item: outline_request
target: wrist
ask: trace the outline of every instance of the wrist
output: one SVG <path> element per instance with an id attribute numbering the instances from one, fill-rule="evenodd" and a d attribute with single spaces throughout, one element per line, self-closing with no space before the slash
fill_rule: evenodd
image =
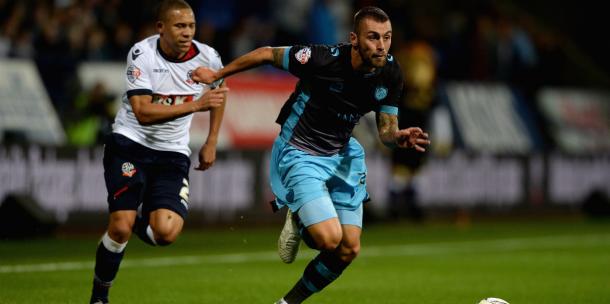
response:
<path id="1" fill-rule="evenodd" d="M 205 143 L 205 144 L 212 145 L 216 145 L 218 141 L 219 140 L 215 137 L 208 137 Z"/>

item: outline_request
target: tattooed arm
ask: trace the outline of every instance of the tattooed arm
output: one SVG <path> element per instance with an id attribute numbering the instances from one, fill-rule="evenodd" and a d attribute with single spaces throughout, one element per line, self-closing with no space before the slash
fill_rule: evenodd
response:
<path id="1" fill-rule="evenodd" d="M 203 67 L 197 68 L 193 73 L 193 80 L 204 83 L 209 84 L 220 79 L 225 78 L 231 75 L 266 64 L 270 64 L 278 68 L 282 68 L 282 61 L 284 56 L 284 52 L 289 48 L 285 47 L 261 47 L 237 58 L 220 70 L 216 71 Z"/>
<path id="2" fill-rule="evenodd" d="M 377 123 L 379 138 L 385 145 L 391 148 L 397 147 L 402 148 L 414 148 L 418 151 L 423 152 L 425 151 L 424 145 L 430 144 L 427 133 L 423 132 L 419 127 L 412 127 L 404 129 L 398 129 L 398 118 L 396 115 L 380 112 L 377 117 Z"/>

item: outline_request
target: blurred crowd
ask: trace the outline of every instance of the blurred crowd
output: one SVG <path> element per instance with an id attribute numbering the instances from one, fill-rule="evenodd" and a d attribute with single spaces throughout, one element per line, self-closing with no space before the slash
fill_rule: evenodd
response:
<path id="1" fill-rule="evenodd" d="M 265 45 L 287 45 L 301 43 L 334 43 L 347 41 L 354 11 L 365 5 L 375 5 L 384 9 L 392 19 L 394 32 L 392 53 L 405 61 L 410 89 L 409 106 L 424 113 L 434 104 L 434 83 L 447 80 L 469 80 L 503 82 L 522 90 L 526 97 L 542 85 L 579 85 L 583 77 L 569 71 L 570 56 L 562 47 L 564 37 L 541 25 L 538 20 L 506 2 L 485 0 L 471 1 L 351 0 L 302 0 L 296 1 L 274 0 L 243 1 L 233 0 L 194 0 L 189 2 L 195 11 L 198 27 L 195 38 L 216 48 L 226 62 L 254 48 Z M 0 58 L 25 58 L 34 60 L 51 99 L 67 129 L 82 122 L 73 120 L 86 116 L 95 116 L 107 126 L 113 115 L 106 105 L 112 102 L 102 84 L 84 92 L 76 74 L 77 65 L 84 61 L 124 61 L 130 47 L 136 42 L 156 32 L 154 23 L 157 0 L 0 0 Z"/>

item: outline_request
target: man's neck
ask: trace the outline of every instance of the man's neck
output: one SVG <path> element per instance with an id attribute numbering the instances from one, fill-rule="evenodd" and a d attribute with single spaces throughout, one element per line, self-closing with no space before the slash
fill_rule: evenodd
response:
<path id="1" fill-rule="evenodd" d="M 375 71 L 375 67 L 372 67 L 365 64 L 360 54 L 357 50 L 352 47 L 351 50 L 351 64 L 353 69 L 358 72 L 365 73 L 370 73 Z"/>
<path id="2" fill-rule="evenodd" d="M 160 37 L 159 44 L 160 48 L 164 55 L 170 58 L 178 60 L 182 59 L 187 53 L 188 52 L 178 53 L 174 52 L 170 46 L 162 39 Z"/>

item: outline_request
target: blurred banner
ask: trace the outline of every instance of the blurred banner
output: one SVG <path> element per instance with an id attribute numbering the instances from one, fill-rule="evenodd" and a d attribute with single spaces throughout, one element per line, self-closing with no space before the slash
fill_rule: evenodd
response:
<path id="1" fill-rule="evenodd" d="M 586 156 L 577 157 L 554 154 L 549 157 L 548 164 L 548 199 L 556 204 L 569 205 L 573 205 L 578 204 L 589 197 L 592 193 L 597 191 L 603 193 L 610 199 L 610 155 Z"/>
<path id="2" fill-rule="evenodd" d="M 477 83 L 449 83 L 444 88 L 444 96 L 451 109 L 459 138 L 465 149 L 474 151 L 512 154 L 510 153 L 525 154 L 536 150 L 539 146 L 537 131 L 530 122 L 530 113 L 524 105 L 522 100 L 518 99 L 512 90 L 506 85 Z"/>
<path id="3" fill-rule="evenodd" d="M 0 60 L 0 106 L 0 142 L 9 141 L 25 142 L 57 146 L 66 143 L 66 137 L 53 106 L 41 81 L 35 65 L 32 61 L 18 60 Z"/>
<path id="4" fill-rule="evenodd" d="M 423 208 L 469 208 L 484 207 L 492 209 L 507 209 L 532 205 L 551 205 L 579 206 L 595 191 L 610 195 L 610 154 L 585 157 L 554 155 L 547 157 L 536 155 L 526 157 L 508 156 L 499 157 L 487 154 L 472 154 L 456 151 L 447 158 L 430 158 L 415 178 L 414 185 L 416 203 Z M 102 148 L 60 151 L 53 148 L 23 147 L 18 146 L 0 147 L 0 203 L 9 195 L 28 196 L 37 201 L 43 209 L 56 217 L 58 221 L 66 221 L 72 212 L 102 212 L 107 210 L 102 161 Z M 219 153 L 217 163 L 206 172 L 194 171 L 190 172 L 190 211 L 202 213 L 209 222 L 232 220 L 242 213 L 263 217 L 271 212 L 266 203 L 273 199 L 268 183 L 268 151 L 237 151 Z M 367 184 L 372 201 L 369 205 L 370 209 L 381 214 L 387 214 L 391 179 L 389 158 L 378 152 L 367 154 L 368 179 Z M 196 154 L 192 156 L 193 165 L 197 163 Z"/>
<path id="5" fill-rule="evenodd" d="M 582 90 L 555 89 L 547 88 L 539 92 L 537 101 L 543 115 L 548 123 L 549 131 L 557 145 L 562 151 L 570 153 L 589 153 L 610 150 L 610 93 Z"/>

